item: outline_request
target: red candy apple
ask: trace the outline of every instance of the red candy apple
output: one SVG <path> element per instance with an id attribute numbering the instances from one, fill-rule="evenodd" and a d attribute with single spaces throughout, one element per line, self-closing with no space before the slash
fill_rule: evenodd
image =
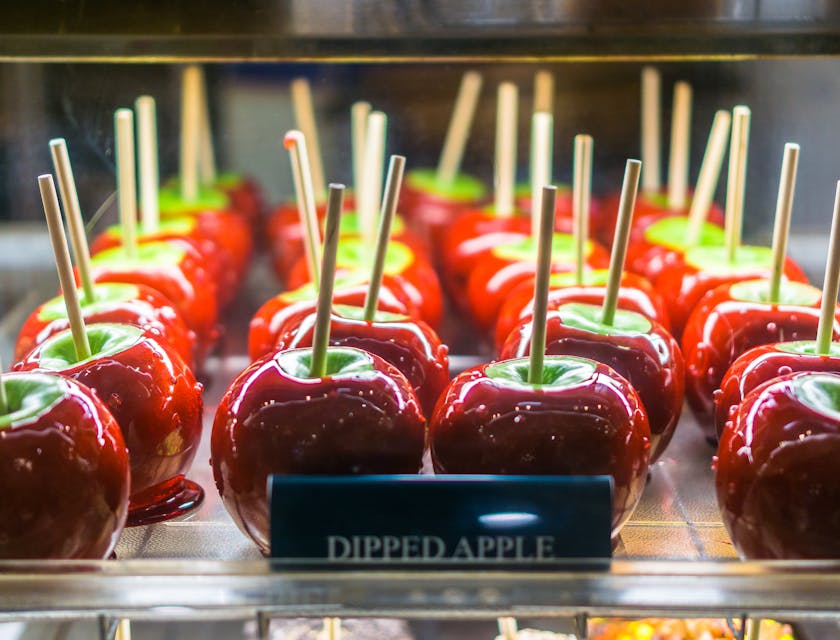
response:
<path id="1" fill-rule="evenodd" d="M 437 472 L 463 474 L 563 475 L 611 475 L 614 480 L 613 517 L 613 537 L 632 513 L 644 488 L 650 449 L 650 432 L 647 417 L 638 396 L 628 382 L 604 364 L 580 358 L 548 356 L 545 360 L 541 385 L 528 383 L 528 359 L 507 360 L 467 370 L 454 379 L 439 402 L 430 423 L 430 443 L 433 464 Z"/>
<path id="2" fill-rule="evenodd" d="M 750 246 L 738 246 L 735 263 L 727 261 L 725 247 L 709 246 L 697 246 L 686 251 L 682 261 L 670 268 L 665 270 L 653 284 L 664 300 L 669 311 L 673 335 L 679 339 L 682 334 L 689 316 L 705 294 L 719 286 L 747 280 L 767 278 L 771 275 L 772 261 L 772 252 L 770 248 Z M 798 282 L 807 282 L 807 278 L 799 266 L 788 257 L 784 264 L 784 275 L 790 280 Z"/>
<path id="3" fill-rule="evenodd" d="M 741 557 L 753 559 L 840 559 L 840 475 L 837 462 L 840 457 L 840 376 L 827 373 L 802 372 L 784 376 L 759 387 L 747 394 L 722 433 L 716 461 L 716 486 L 718 502 L 726 528 Z"/>
<path id="4" fill-rule="evenodd" d="M 591 304 L 567 303 L 549 312 L 546 321 L 545 353 L 551 355 L 565 355 L 589 358 L 604 363 L 628 381 L 637 392 L 647 413 L 651 436 L 651 462 L 657 460 L 670 442 L 679 418 L 684 398 L 684 367 L 682 355 L 676 342 L 663 327 L 640 314 L 630 311 L 617 310 L 612 325 L 602 322 L 602 308 Z M 510 335 L 499 354 L 501 359 L 518 358 L 529 355 L 532 331 L 532 320 L 521 321 Z"/>
<path id="5" fill-rule="evenodd" d="M 715 438 L 714 419 L 715 412 L 713 394 L 720 386 L 726 372 L 737 358 L 752 347 L 783 341 L 811 340 L 817 335 L 821 291 L 812 286 L 794 282 L 782 282 L 779 304 L 768 303 L 769 282 L 765 280 L 741 282 L 720 287 L 705 296 L 692 314 L 686 327 L 682 342 L 686 365 L 686 395 L 700 425 L 709 438 Z M 834 336 L 840 336 L 840 325 L 835 325 Z"/>
<path id="6" fill-rule="evenodd" d="M 2 376 L 8 403 L 0 417 L 0 513 L 0 559 L 102 559 L 111 553 L 124 526 L 128 509 L 129 475 L 128 455 L 119 428 L 111 414 L 89 389 L 68 378 L 45 373 L 15 373 Z"/>
<path id="7" fill-rule="evenodd" d="M 238 526 L 267 554 L 269 543 L 267 493 L 267 478 L 273 474 L 384 474 L 417 473 L 421 467 L 425 441 L 425 424 L 417 399 L 408 381 L 393 367 L 378 357 L 356 349 L 330 347 L 327 351 L 326 376 L 310 378 L 312 349 L 299 349 L 280 353 L 257 360 L 235 379 L 222 398 L 214 422 L 211 443 L 212 465 L 217 488 L 228 511 Z"/>
<path id="8" fill-rule="evenodd" d="M 218 311 L 214 284 L 205 268 L 201 255 L 187 242 L 173 241 L 148 243 L 137 246 L 137 257 L 128 258 L 123 247 L 106 250 L 92 258 L 93 278 L 95 282 L 117 282 L 145 285 L 158 291 L 173 303 L 185 322 L 196 334 L 201 354 L 205 353 L 215 341 L 218 331 L 216 324 Z"/>
<path id="9" fill-rule="evenodd" d="M 732 419 L 736 410 L 748 393 L 759 386 L 776 378 L 796 372 L 806 371 L 840 373 L 840 343 L 831 343 L 829 353 L 825 354 L 818 354 L 815 341 L 801 341 L 763 345 L 750 349 L 736 359 L 726 373 L 718 391 L 714 395 L 717 436 L 721 436 L 728 420 Z"/>
<path id="10" fill-rule="evenodd" d="M 100 323 L 116 323 L 133 325 L 142 328 L 147 335 L 172 347 L 181 357 L 188 366 L 192 366 L 195 347 L 195 335 L 185 324 L 171 302 L 155 290 L 145 286 L 119 283 L 102 283 L 94 286 L 95 300 L 87 300 L 80 289 L 79 294 L 83 319 L 87 324 Z M 36 346 L 54 335 L 70 327 L 64 298 L 59 296 L 39 306 L 25 321 L 18 335 L 14 353 L 14 360 L 20 360 Z"/>
<path id="11" fill-rule="evenodd" d="M 201 434 L 202 388 L 177 354 L 144 334 L 140 328 L 128 325 L 96 324 L 85 327 L 93 355 L 78 362 L 70 330 L 60 333 L 41 344 L 16 366 L 17 371 L 39 370 L 59 373 L 91 388 L 111 412 L 119 425 L 130 454 L 131 472 L 131 490 L 129 524 L 142 524 L 162 520 L 186 511 L 199 503 L 203 495 L 202 489 L 184 478 L 197 451 Z"/>
<path id="12" fill-rule="evenodd" d="M 425 416 L 430 417 L 439 397 L 449 382 L 448 350 L 434 331 L 423 321 L 412 320 L 407 316 L 378 311 L 372 321 L 365 321 L 363 307 L 334 304 L 330 319 L 330 346 L 354 347 L 376 355 L 392 365 L 402 373 L 413 387 Z M 279 328 L 276 349 L 280 351 L 312 346 L 316 316 L 314 310 L 306 316 L 299 317 Z"/>
<path id="13" fill-rule="evenodd" d="M 248 345 L 249 357 L 253 360 L 274 352 L 281 327 L 287 326 L 289 322 L 296 322 L 315 311 L 317 293 L 313 284 L 309 283 L 297 289 L 281 293 L 265 302 L 254 315 L 249 326 Z M 402 284 L 395 277 L 384 275 L 376 307 L 382 311 L 406 315 L 418 319 L 419 313 L 412 301 L 405 296 Z M 358 271 L 345 273 L 336 278 L 333 299 L 333 303 L 360 306 L 364 304 L 368 289 L 369 275 Z"/>
<path id="14" fill-rule="evenodd" d="M 584 270 L 582 283 L 578 284 L 574 273 L 556 273 L 551 275 L 549 284 L 548 309 L 554 309 L 567 302 L 580 302 L 590 304 L 601 305 L 604 300 L 608 278 L 608 269 Z M 663 302 L 658 294 L 647 280 L 632 273 L 624 272 L 621 279 L 616 308 L 639 313 L 663 326 L 666 330 L 670 330 L 670 322 Z M 530 278 L 517 285 L 508 295 L 499 312 L 495 332 L 495 344 L 497 353 L 513 329 L 522 321 L 529 319 L 533 312 L 534 290 L 534 279 Z"/>

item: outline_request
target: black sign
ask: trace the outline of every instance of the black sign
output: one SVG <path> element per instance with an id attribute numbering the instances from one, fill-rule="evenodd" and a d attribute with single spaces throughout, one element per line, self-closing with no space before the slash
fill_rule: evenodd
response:
<path id="1" fill-rule="evenodd" d="M 612 485 L 610 476 L 472 476 L 448 475 L 426 476 L 277 476 L 269 478 L 271 556 L 299 568 L 355 568 L 376 566 L 382 568 L 551 568 L 579 558 L 610 558 Z"/>

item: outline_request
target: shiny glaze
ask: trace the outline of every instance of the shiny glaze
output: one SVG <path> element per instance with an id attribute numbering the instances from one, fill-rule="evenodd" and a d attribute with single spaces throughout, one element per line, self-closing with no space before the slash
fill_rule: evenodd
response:
<path id="1" fill-rule="evenodd" d="M 536 268 L 536 254 L 532 261 L 513 261 L 499 256 L 491 251 L 480 260 L 469 277 L 467 284 L 467 293 L 470 314 L 478 328 L 485 332 L 491 331 L 496 323 L 503 304 L 519 284 L 535 276 Z M 587 266 L 594 269 L 600 269 L 609 267 L 609 255 L 603 247 L 593 242 L 592 249 L 586 259 Z M 571 255 L 555 255 L 552 262 L 552 273 L 570 272 L 574 269 L 573 259 Z"/>
<path id="2" fill-rule="evenodd" d="M 273 474 L 311 474 L 320 475 L 417 473 L 421 467 L 425 441 L 425 423 L 418 403 L 409 383 L 394 367 L 373 355 L 373 371 L 336 375 L 318 379 L 302 379 L 287 374 L 272 356 L 257 360 L 235 379 L 222 398 L 214 421 L 211 442 L 211 463 L 217 488 L 227 510 L 240 529 L 254 540 L 264 554 L 268 551 L 268 513 L 266 489 L 268 475 Z"/>
<path id="3" fill-rule="evenodd" d="M 661 325 L 653 323 L 648 333 L 617 333 L 606 335 L 564 324 L 560 312 L 553 310 L 548 313 L 546 323 L 546 355 L 569 355 L 592 359 L 608 366 L 628 381 L 637 392 L 647 413 L 651 436 L 651 463 L 661 456 L 674 434 L 684 401 L 684 362 L 678 344 Z M 511 333 L 499 354 L 500 360 L 529 356 L 532 331 L 532 319 L 520 323 Z"/>
<path id="4" fill-rule="evenodd" d="M 88 389 L 69 379 L 62 379 L 66 392 L 62 399 L 36 417 L 0 430 L 0 545 L 0 559 L 102 559 L 110 555 L 125 524 L 128 507 L 129 479 L 128 454 L 118 425 L 103 404 Z M 6 374 L 3 379 L 7 379 L 28 374 Z"/>
<path id="5" fill-rule="evenodd" d="M 826 374 L 794 373 L 774 380 L 755 389 L 747 395 L 721 436 L 716 462 L 716 487 L 718 503 L 728 533 L 740 555 L 745 558 L 767 559 L 840 558 L 840 479 L 837 462 L 840 457 L 840 420 L 802 403 L 793 391 L 793 379 L 799 376 L 832 375 Z"/>
<path id="6" fill-rule="evenodd" d="M 780 349 L 778 344 L 769 344 L 752 348 L 737 358 L 727 371 L 718 391 L 714 392 L 715 414 L 715 424 L 717 435 L 721 436 L 727 422 L 734 417 L 738 407 L 746 396 L 754 389 L 776 378 L 793 373 L 810 371 L 821 372 L 840 373 L 840 358 L 836 355 L 826 355 L 794 353 Z"/>
<path id="7" fill-rule="evenodd" d="M 286 292 L 269 299 L 258 310 L 252 318 L 249 325 L 248 344 L 249 357 L 253 360 L 274 352 L 282 328 L 292 323 L 298 323 L 306 316 L 315 311 L 317 300 L 313 297 L 302 299 L 291 296 Z M 377 307 L 379 310 L 419 318 L 419 313 L 409 300 L 403 295 L 403 287 L 396 281 L 394 276 L 384 275 L 380 290 Z M 363 306 L 368 287 L 365 279 L 359 279 L 357 283 L 345 286 L 337 284 L 333 297 L 333 303 L 357 306 Z"/>
<path id="8" fill-rule="evenodd" d="M 724 285 L 707 294 L 691 315 L 683 335 L 682 344 L 686 367 L 686 397 L 699 425 L 709 439 L 716 439 L 714 393 L 720 386 L 727 371 L 737 358 L 753 347 L 777 342 L 815 339 L 819 320 L 819 300 L 811 307 L 785 304 L 774 305 L 762 302 L 748 302 L 732 299 L 729 285 Z M 840 327 L 835 322 L 834 337 L 840 336 Z"/>
<path id="9" fill-rule="evenodd" d="M 103 402 L 118 423 L 130 455 L 131 475 L 131 512 L 149 507 L 149 497 L 160 497 L 158 487 L 174 478 L 181 478 L 190 468 L 198 447 L 202 429 L 202 387 L 175 352 L 150 338 L 142 336 L 131 346 L 113 355 L 96 357 L 56 371 L 91 388 Z M 15 367 L 16 371 L 42 370 L 42 343 Z"/>
<path id="10" fill-rule="evenodd" d="M 712 273 L 698 269 L 681 259 L 663 271 L 653 284 L 663 299 L 668 309 L 672 327 L 672 334 L 680 340 L 689 317 L 704 295 L 718 287 L 743 281 L 770 277 L 770 269 L 741 270 L 733 273 Z M 806 283 L 808 278 L 797 264 L 789 258 L 785 260 L 784 275 L 790 280 Z"/>
<path id="11" fill-rule="evenodd" d="M 171 302 L 155 290 L 142 285 L 136 285 L 136 298 L 110 302 L 94 307 L 82 306 L 83 318 L 87 324 L 102 323 L 115 323 L 128 324 L 142 328 L 147 335 L 172 347 L 181 357 L 188 366 L 193 367 L 196 345 L 194 332 L 189 329 Z M 14 360 L 21 360 L 38 345 L 54 335 L 69 328 L 69 321 L 66 317 L 55 319 L 44 319 L 39 317 L 40 305 L 24 322 L 17 338 L 14 353 Z"/>
<path id="12" fill-rule="evenodd" d="M 571 187 L 565 184 L 559 184 L 557 188 L 555 210 L 555 231 L 563 233 L 573 233 L 573 193 Z M 593 238 L 597 235 L 594 230 L 599 229 L 604 225 L 601 200 L 594 196 L 590 198 L 589 217 L 589 228 L 592 232 Z M 531 190 L 529 186 L 525 191 L 518 191 L 516 199 L 516 208 L 521 211 L 531 213 Z"/>
<path id="13" fill-rule="evenodd" d="M 403 212 L 410 227 L 431 247 L 440 247 L 445 240 L 449 227 L 463 215 L 470 210 L 481 206 L 489 201 L 489 196 L 485 196 L 477 200 L 454 200 L 418 189 L 407 180 L 403 183 L 400 193 L 399 210 Z"/>
<path id="14" fill-rule="evenodd" d="M 401 286 L 403 295 L 411 301 L 412 306 L 418 309 L 421 318 L 434 328 L 440 324 L 443 313 L 443 296 L 439 279 L 435 270 L 427 260 L 408 247 L 408 251 L 413 254 L 409 265 L 400 271 L 390 270 L 386 261 L 385 274 L 399 277 L 393 281 L 394 286 Z M 300 258 L 292 269 L 287 281 L 288 289 L 296 289 L 310 281 L 308 269 L 305 258 Z M 369 256 L 359 257 L 359 262 L 337 262 L 336 275 L 361 269 L 369 269 L 368 258 L 374 254 L 372 246 Z"/>
<path id="15" fill-rule="evenodd" d="M 662 299 L 648 281 L 641 277 L 626 271 L 622 276 L 616 308 L 637 312 L 663 326 L 666 330 L 670 330 L 670 321 Z M 529 277 L 513 288 L 499 310 L 495 332 L 495 347 L 498 352 L 511 332 L 522 322 L 530 319 L 533 312 L 534 278 Z M 567 302 L 579 302 L 598 305 L 602 304 L 606 291 L 605 284 L 586 283 L 581 285 L 566 285 L 560 286 L 550 283 L 548 302 L 548 310 L 554 309 Z"/>
<path id="16" fill-rule="evenodd" d="M 216 187 L 222 191 L 230 198 L 231 209 L 245 220 L 254 234 L 261 230 L 261 226 L 263 214 L 266 208 L 265 201 L 261 188 L 255 180 L 249 177 L 242 176 L 222 175 L 217 182 Z"/>
<path id="17" fill-rule="evenodd" d="M 100 263 L 94 258 L 92 265 L 92 274 L 95 282 L 121 282 L 144 285 L 156 290 L 173 303 L 188 327 L 195 332 L 201 356 L 196 359 L 200 361 L 216 340 L 219 332 L 217 327 L 218 307 L 216 297 L 216 288 L 200 254 L 190 244 L 177 240 L 171 240 L 184 255 L 177 263 L 165 263 L 157 261 L 149 261 L 138 268 L 127 262 L 125 266 L 113 263 L 106 264 Z"/>
<path id="18" fill-rule="evenodd" d="M 534 386 L 487 377 L 485 364 L 466 371 L 453 380 L 439 402 L 430 423 L 430 444 L 433 464 L 437 473 L 528 475 L 612 475 L 615 481 L 613 511 L 613 537 L 633 512 L 643 491 L 648 468 L 650 433 L 647 418 L 638 396 L 629 383 L 605 365 L 598 363 L 594 374 L 583 383 L 569 387 Z"/>
<path id="19" fill-rule="evenodd" d="M 346 317 L 334 309 L 330 317 L 330 345 L 353 347 L 375 354 L 398 369 L 408 380 L 415 392 L 425 416 L 430 417 L 439 397 L 449 382 L 448 348 L 442 344 L 436 333 L 424 321 L 400 320 L 377 320 L 370 322 Z M 316 313 L 313 309 L 308 315 L 299 317 L 279 328 L 276 347 L 278 351 L 312 346 Z"/>

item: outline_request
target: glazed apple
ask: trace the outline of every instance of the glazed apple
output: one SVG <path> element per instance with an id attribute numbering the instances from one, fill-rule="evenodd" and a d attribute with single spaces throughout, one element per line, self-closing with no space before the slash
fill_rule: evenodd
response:
<path id="1" fill-rule="evenodd" d="M 124 526 L 128 509 L 129 477 L 128 456 L 119 427 L 110 413 L 91 391 L 71 379 L 47 373 L 14 373 L 1 376 L 7 398 L 7 409 L 0 417 L 0 491 L 4 497 L 0 504 L 0 559 L 102 559 L 111 553 Z"/>
<path id="2" fill-rule="evenodd" d="M 679 347 L 671 335 L 660 325 L 640 314 L 631 311 L 617 310 L 612 324 L 606 324 L 601 320 L 602 310 L 600 306 L 578 303 L 566 303 L 549 312 L 546 321 L 546 354 L 585 357 L 604 363 L 628 381 L 639 395 L 648 417 L 651 436 L 651 462 L 656 461 L 662 454 L 670 441 L 677 426 L 684 399 L 684 363 Z M 527 320 L 520 323 L 511 333 L 500 353 L 500 359 L 522 358 L 529 355 L 532 332 L 532 320 Z"/>
<path id="3" fill-rule="evenodd" d="M 477 179 L 465 174 L 458 174 L 451 184 L 442 184 L 437 178 L 437 172 L 433 169 L 415 169 L 407 173 L 401 190 L 399 210 L 403 212 L 409 225 L 413 229 L 431 246 L 440 246 L 447 228 L 467 210 L 480 206 L 488 200 L 488 193 L 484 184 Z"/>
<path id="4" fill-rule="evenodd" d="M 650 431 L 646 414 L 637 394 L 628 382 L 606 365 L 591 360 L 565 356 L 546 356 L 542 384 L 527 383 L 529 363 L 527 359 L 506 360 L 473 368 L 462 373 L 453 380 L 438 403 L 430 423 L 430 445 L 435 472 L 461 474 L 564 475 L 611 475 L 614 480 L 612 536 L 617 536 L 621 526 L 632 514 L 644 488 L 650 452 Z"/>
<path id="5" fill-rule="evenodd" d="M 726 373 L 718 391 L 714 395 L 717 436 L 721 436 L 727 421 L 733 418 L 736 410 L 748 393 L 759 386 L 776 378 L 796 372 L 806 371 L 840 373 L 840 343 L 831 343 L 829 354 L 818 354 L 815 341 L 800 341 L 763 345 L 750 349 L 736 359 Z"/>
<path id="6" fill-rule="evenodd" d="M 584 270 L 581 284 L 577 283 L 575 274 L 569 272 L 552 274 L 549 283 L 548 309 L 554 309 L 567 302 L 580 302 L 590 304 L 601 305 L 604 300 L 608 278 L 608 269 Z M 658 294 L 647 280 L 632 273 L 624 272 L 621 279 L 616 308 L 639 313 L 663 326 L 666 330 L 670 330 L 670 322 L 663 302 Z M 496 353 L 500 350 L 504 342 L 516 326 L 532 316 L 534 295 L 534 278 L 528 278 L 515 287 L 507 297 L 500 310 L 496 324 L 495 337 Z"/>
<path id="7" fill-rule="evenodd" d="M 746 396 L 721 435 L 716 462 L 716 486 L 718 502 L 726 529 L 740 555 L 746 558 L 767 559 L 840 558 L 840 480 L 837 462 L 840 451 L 840 376 L 828 373 L 802 372 L 780 377 L 755 389 Z"/>
<path id="8" fill-rule="evenodd" d="M 250 322 L 248 340 L 249 357 L 253 360 L 274 352 L 282 327 L 294 322 L 299 322 L 304 317 L 315 311 L 317 292 L 312 283 L 308 283 L 297 289 L 281 293 L 265 302 L 258 310 Z M 408 316 L 416 319 L 420 318 L 419 311 L 413 306 L 413 302 L 405 296 L 403 286 L 396 277 L 384 275 L 376 305 L 379 310 Z M 359 306 L 363 305 L 368 291 L 369 274 L 358 271 L 345 273 L 335 279 L 333 303 Z"/>
<path id="9" fill-rule="evenodd" d="M 119 283 L 101 283 L 94 286 L 95 300 L 87 300 L 82 290 L 78 291 L 84 320 L 87 324 L 100 323 L 130 324 L 142 328 L 147 335 L 166 344 L 176 351 L 188 366 L 192 367 L 195 353 L 195 334 L 187 327 L 171 302 L 155 290 L 145 286 Z M 58 296 L 39 306 L 25 321 L 18 335 L 13 358 L 19 360 L 41 343 L 56 334 L 70 327 L 64 297 Z"/>
<path id="10" fill-rule="evenodd" d="M 448 348 L 442 344 L 436 333 L 424 321 L 416 321 L 404 315 L 378 311 L 372 321 L 365 321 L 363 307 L 334 304 L 330 319 L 330 345 L 357 348 L 379 356 L 400 371 L 410 383 L 416 394 L 425 417 L 431 416 L 434 406 L 449 381 Z M 309 315 L 296 318 L 278 329 L 279 337 L 275 346 L 280 351 L 312 346 L 316 316 L 314 309 Z"/>
<path id="11" fill-rule="evenodd" d="M 227 195 L 230 199 L 230 206 L 234 211 L 242 216 L 254 233 L 261 230 L 261 222 L 265 208 L 265 201 L 261 188 L 253 178 L 232 173 L 224 173 L 217 176 L 215 187 Z"/>
<path id="12" fill-rule="evenodd" d="M 772 250 L 766 247 L 746 246 L 738 247 L 734 264 L 728 261 L 724 247 L 714 246 L 697 246 L 686 251 L 682 261 L 663 271 L 653 284 L 662 297 L 669 311 L 672 333 L 676 338 L 680 339 L 689 316 L 705 294 L 719 286 L 742 281 L 770 278 L 772 265 Z M 784 264 L 784 276 L 791 281 L 807 283 L 807 278 L 801 268 L 788 257 Z"/>
<path id="13" fill-rule="evenodd" d="M 191 245 L 182 241 L 173 240 L 165 242 L 146 243 L 138 246 L 136 257 L 129 259 L 123 247 L 106 250 L 92 258 L 92 275 L 95 283 L 114 282 L 145 285 L 159 292 L 173 303 L 187 325 L 196 334 L 200 356 L 195 359 L 199 362 L 218 337 L 217 319 L 218 311 L 215 286 L 204 265 L 202 257 Z"/>
<path id="14" fill-rule="evenodd" d="M 753 347 L 783 341 L 811 340 L 816 337 L 820 311 L 821 293 L 819 289 L 802 283 L 782 282 L 779 302 L 775 304 L 768 302 L 769 284 L 767 280 L 754 280 L 721 286 L 705 296 L 690 317 L 682 341 L 686 367 L 686 396 L 699 424 L 708 438 L 714 440 L 716 436 L 714 424 L 715 414 L 713 394 L 720 386 L 726 372 L 737 357 Z M 834 335 L 840 337 L 840 325 L 835 324 Z"/>
<path id="15" fill-rule="evenodd" d="M 211 443 L 211 462 L 217 488 L 230 515 L 242 531 L 254 540 L 264 554 L 269 547 L 267 480 L 271 474 L 313 474 L 317 475 L 417 473 L 421 467 L 425 441 L 425 422 L 417 399 L 409 383 L 401 373 L 377 356 L 356 349 L 331 347 L 327 351 L 327 373 L 325 377 L 310 378 L 312 349 L 298 349 L 271 355 L 254 362 L 235 379 L 222 398 L 214 422 Z"/>
<path id="16" fill-rule="evenodd" d="M 489 253 L 484 256 L 470 276 L 467 285 L 467 292 L 470 314 L 481 331 L 487 331 L 494 327 L 503 304 L 515 287 L 524 281 L 535 276 L 537 247 L 534 239 L 529 236 L 511 244 L 498 245 Z M 574 239 L 569 234 L 554 234 L 552 245 L 552 272 L 557 273 L 574 271 Z M 596 243 L 588 241 L 586 251 L 586 266 L 595 269 L 607 268 L 609 264 L 609 256 L 605 249 Z"/>
<path id="17" fill-rule="evenodd" d="M 433 327 L 437 327 L 441 321 L 443 310 L 442 292 L 437 274 L 429 262 L 407 245 L 401 242 L 392 240 L 388 245 L 385 261 L 384 274 L 392 276 L 399 276 L 399 280 L 391 281 L 402 285 L 404 294 L 412 301 L 412 305 L 419 310 L 420 317 Z M 342 238 L 339 245 L 336 263 L 336 276 L 340 277 L 344 272 L 369 269 L 369 262 L 373 248 L 358 237 Z M 288 280 L 289 289 L 296 289 L 310 281 L 306 260 L 302 258 L 295 265 Z"/>
<path id="18" fill-rule="evenodd" d="M 114 324 L 96 324 L 85 327 L 93 355 L 85 360 L 77 360 L 70 331 L 59 333 L 38 346 L 14 368 L 20 371 L 38 370 L 54 372 L 75 380 L 92 389 L 113 415 L 119 425 L 130 455 L 131 471 L 131 488 L 129 525 L 146 524 L 179 515 L 200 503 L 203 496 L 202 488 L 184 479 L 197 450 L 201 434 L 202 388 L 177 354 L 144 334 L 139 327 Z"/>
<path id="19" fill-rule="evenodd" d="M 686 216 L 660 216 L 651 223 L 632 227 L 626 262 L 628 270 L 647 278 L 650 282 L 654 282 L 668 269 L 679 268 L 683 261 L 685 252 L 688 248 L 689 220 Z M 702 225 L 696 246 L 722 246 L 724 242 L 724 232 L 721 227 L 712 223 L 706 222 Z"/>

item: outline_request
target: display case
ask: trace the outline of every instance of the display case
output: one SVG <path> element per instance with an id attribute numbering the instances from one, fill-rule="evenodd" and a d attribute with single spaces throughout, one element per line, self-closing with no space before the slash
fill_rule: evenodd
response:
<path id="1" fill-rule="evenodd" d="M 509 79 L 521 87 L 520 114 L 531 112 L 533 73 L 543 69 L 555 73 L 555 175 L 570 180 L 573 135 L 585 131 L 595 136 L 595 193 L 618 190 L 625 159 L 639 154 L 639 69 L 656 63 L 663 75 L 663 122 L 669 117 L 670 88 L 675 80 L 689 80 L 695 89 L 690 175 L 695 178 L 714 111 L 745 103 L 753 108 L 753 125 L 746 191 L 745 237 L 757 243 L 769 243 L 783 144 L 797 141 L 802 149 L 789 252 L 817 283 L 821 280 L 838 165 L 834 121 L 840 98 L 840 4 L 759 0 L 743 2 L 403 2 L 292 0 L 281 2 L 211 3 L 201 8 L 141 2 L 93 8 L 85 4 L 9 8 L 0 27 L 0 230 L 0 353 L 7 364 L 21 323 L 57 286 L 35 176 L 51 170 L 48 140 L 63 135 L 71 149 L 83 210 L 93 232 L 115 222 L 113 111 L 145 93 L 158 98 L 161 176 L 174 174 L 178 159 L 179 72 L 184 63 L 203 63 L 207 78 L 219 165 L 257 178 L 272 205 L 291 199 L 292 178 L 282 145 L 283 133 L 294 126 L 288 87 L 293 77 L 306 76 L 312 84 L 328 180 L 351 182 L 349 109 L 360 98 L 389 114 L 388 151 L 407 155 L 409 167 L 434 165 L 460 75 L 471 68 L 482 72 L 485 83 L 463 164 L 472 173 L 491 181 L 495 85 Z M 161 622 L 180 637 L 294 637 L 285 619 L 334 617 L 401 620 L 363 637 L 474 638 L 495 636 L 495 617 L 508 616 L 586 638 L 595 618 L 718 618 L 727 621 L 734 637 L 746 637 L 746 620 L 777 619 L 793 625 L 797 639 L 840 637 L 840 563 L 832 561 L 741 561 L 726 534 L 714 495 L 713 450 L 685 410 L 672 446 L 653 467 L 641 503 L 623 530 L 612 560 L 573 561 L 561 570 L 467 572 L 430 570 L 300 571 L 266 560 L 234 524 L 218 496 L 209 464 L 209 430 L 220 397 L 234 376 L 248 364 L 245 341 L 248 320 L 261 303 L 280 289 L 264 253 L 256 253 L 246 285 L 224 317 L 224 335 L 204 370 L 205 433 L 189 477 L 205 489 L 205 502 L 185 518 L 124 530 L 113 559 L 100 561 L 0 561 L 0 623 L 22 622 L 24 637 L 126 634 L 117 621 L 131 619 L 135 638 L 158 637 Z M 490 348 L 476 341 L 466 321 L 450 308 L 441 333 L 452 348 L 451 367 L 456 372 L 493 358 Z M 525 117 L 520 116 L 519 173 L 525 176 L 528 151 Z M 715 200 L 723 202 L 726 181 L 722 179 Z"/>

